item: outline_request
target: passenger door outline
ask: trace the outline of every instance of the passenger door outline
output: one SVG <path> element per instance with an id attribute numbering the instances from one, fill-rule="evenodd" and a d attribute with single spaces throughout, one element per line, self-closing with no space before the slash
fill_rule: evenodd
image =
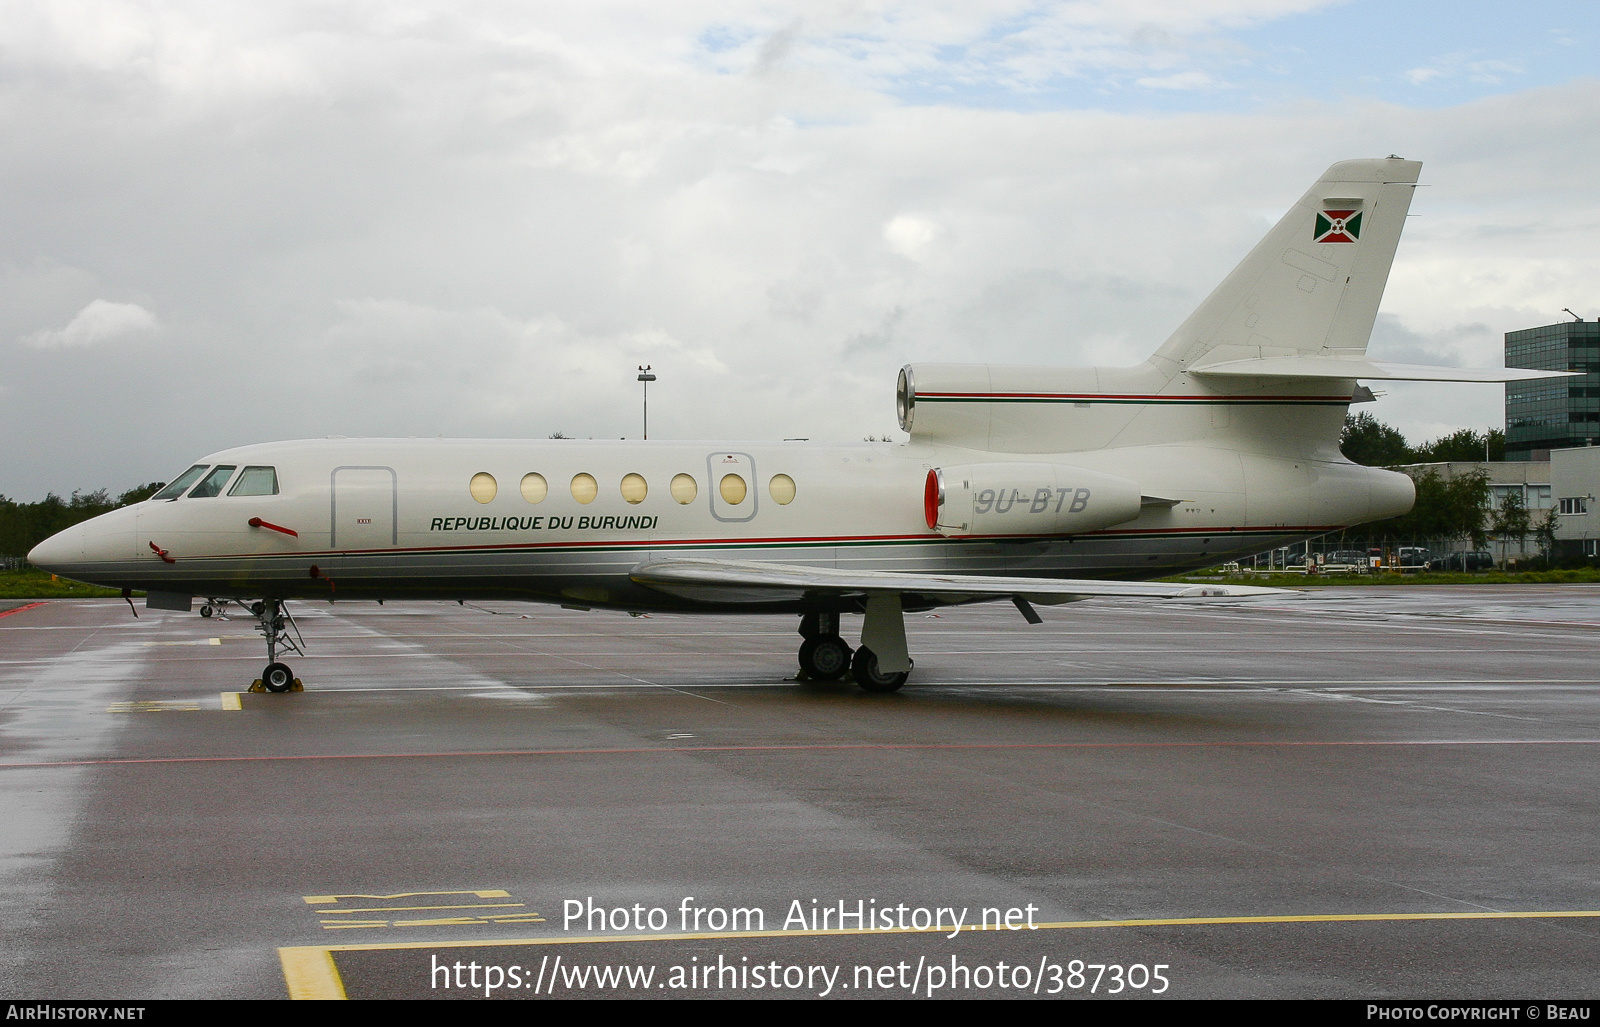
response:
<path id="1" fill-rule="evenodd" d="M 338 518 L 339 488 L 339 476 L 341 472 L 377 471 L 387 473 L 390 479 L 389 546 L 397 546 L 398 536 L 398 475 L 392 467 L 375 465 L 345 465 L 334 468 L 330 474 L 330 549 L 338 548 L 339 523 Z"/>

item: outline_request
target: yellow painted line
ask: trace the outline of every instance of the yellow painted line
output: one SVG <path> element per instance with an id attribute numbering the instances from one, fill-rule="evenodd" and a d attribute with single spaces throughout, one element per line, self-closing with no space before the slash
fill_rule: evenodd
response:
<path id="1" fill-rule="evenodd" d="M 344 986 L 330 950 L 324 947 L 279 948 L 280 960 L 288 987 L 289 998 L 299 1000 L 342 1000 L 347 998 Z"/>
<path id="2" fill-rule="evenodd" d="M 887 931 L 860 929 L 736 932 L 613 936 L 558 937 L 412 942 L 382 942 L 279 948 L 279 954 L 291 998 L 345 998 L 343 986 L 333 959 L 334 952 L 631 942 L 862 935 L 884 935 L 949 933 L 948 929 L 928 928 Z M 1038 929 L 1077 929 L 1133 927 L 1352 922 L 1584 918 L 1600 918 L 1600 910 L 1551 910 L 1543 911 L 1510 911 L 1338 914 L 1071 921 L 1038 924 Z M 966 925 L 962 931 L 980 932 L 978 925 Z"/>
<path id="3" fill-rule="evenodd" d="M 213 637 L 208 640 L 210 645 L 214 646 L 218 646 L 222 645 L 222 639 L 219 637 Z"/>
<path id="4" fill-rule="evenodd" d="M 415 897 L 463 895 L 472 895 L 479 898 L 510 898 L 510 892 L 498 889 L 463 889 L 447 891 L 429 891 L 409 893 L 383 894 L 360 894 L 354 893 L 334 895 L 310 896 L 303 896 L 303 901 L 308 904 L 323 905 L 335 903 L 344 898 L 379 900 L 388 900 Z"/>
<path id="5" fill-rule="evenodd" d="M 362 913 L 396 911 L 417 911 L 426 910 L 524 907 L 526 903 L 485 903 L 479 904 L 396 907 L 359 908 L 341 909 L 321 909 L 316 912 L 324 914 L 351 913 Z"/>
<path id="6" fill-rule="evenodd" d="M 221 708 L 225 711 L 242 711 L 241 698 L 241 693 L 237 692 L 221 692 Z"/>

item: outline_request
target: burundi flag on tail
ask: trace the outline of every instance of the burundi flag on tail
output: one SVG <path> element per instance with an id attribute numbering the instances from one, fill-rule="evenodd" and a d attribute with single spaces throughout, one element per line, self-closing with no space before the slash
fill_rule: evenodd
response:
<path id="1" fill-rule="evenodd" d="M 1314 241 L 1318 243 L 1353 243 L 1357 241 L 1361 227 L 1362 213 L 1357 210 L 1324 210 L 1319 212 L 1315 220 Z"/>

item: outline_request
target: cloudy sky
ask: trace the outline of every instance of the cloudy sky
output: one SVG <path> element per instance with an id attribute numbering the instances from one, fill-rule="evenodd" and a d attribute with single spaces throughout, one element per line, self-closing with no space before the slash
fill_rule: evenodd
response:
<path id="1" fill-rule="evenodd" d="M 654 364 L 653 437 L 854 439 L 892 431 L 894 372 L 908 360 L 1117 365 L 1142 361 L 1331 161 L 1395 153 L 1426 162 L 1371 352 L 1421 363 L 1500 364 L 1503 331 L 1599 313 L 1600 5 L 1587 2 L 1417 4 L 1403 0 L 1151 0 L 836 2 L 231 2 L 0 1 L 0 492 L 18 499 L 168 478 L 202 453 L 245 442 L 320 435 L 639 436 L 638 363 Z M 1400 384 L 1370 409 L 1419 441 L 1462 426 L 1501 425 L 1501 387 Z"/>

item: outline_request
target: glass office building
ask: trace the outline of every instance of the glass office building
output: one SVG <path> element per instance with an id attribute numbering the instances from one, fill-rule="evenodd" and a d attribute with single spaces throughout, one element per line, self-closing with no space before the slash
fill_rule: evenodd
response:
<path id="1" fill-rule="evenodd" d="M 1600 322 L 1573 321 L 1507 333 L 1505 337 L 1505 366 L 1583 372 L 1581 377 L 1506 383 L 1506 456 L 1507 460 L 1549 460 L 1549 450 L 1583 446 L 1600 442 Z"/>

